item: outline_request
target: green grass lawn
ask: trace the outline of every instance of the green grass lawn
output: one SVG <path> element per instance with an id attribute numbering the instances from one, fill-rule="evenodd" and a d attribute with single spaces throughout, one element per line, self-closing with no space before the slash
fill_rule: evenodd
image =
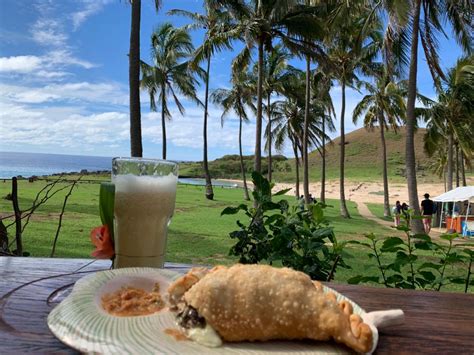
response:
<path id="1" fill-rule="evenodd" d="M 244 215 L 219 216 L 221 212 L 226 206 L 244 203 L 242 189 L 215 188 L 215 201 L 205 199 L 203 187 L 179 184 L 175 212 L 169 231 L 166 261 L 212 265 L 236 263 L 237 259 L 227 254 L 233 243 L 228 234 L 237 228 L 235 223 L 237 218 L 244 219 Z M 80 183 L 74 190 L 68 202 L 57 244 L 55 257 L 89 258 L 93 248 L 89 238 L 89 233 L 92 228 L 101 224 L 98 211 L 99 183 Z M 67 189 L 60 192 L 36 210 L 23 234 L 23 248 L 34 257 L 49 257 L 58 224 L 59 216 Z M 348 220 L 339 216 L 339 201 L 329 199 L 326 214 L 334 228 L 338 240 L 359 240 L 363 238 L 364 233 L 372 232 L 380 236 L 392 236 L 400 233 L 363 218 L 358 214 L 355 203 L 348 201 L 348 207 L 352 217 Z M 375 265 L 367 258 L 367 251 L 352 245 L 348 249 L 352 257 L 346 260 L 352 269 L 338 269 L 335 281 L 344 282 L 349 278 L 358 274 L 365 274 L 369 265 Z M 43 181 L 33 182 L 19 181 L 19 199 L 20 209 L 24 210 L 30 207 L 37 193 L 47 183 Z M 0 210 L 2 217 L 12 214 L 12 202 L 4 198 L 12 189 L 9 180 L 0 183 Z M 14 228 L 12 225 L 9 229 L 10 240 L 13 240 Z M 13 220 L 9 218 L 3 222 L 7 225 Z M 295 201 L 291 196 L 285 196 L 290 201 Z M 371 206 L 374 210 L 377 214 L 377 207 Z"/>
<path id="2" fill-rule="evenodd" d="M 394 220 L 393 217 L 385 217 L 384 214 L 384 209 L 383 204 L 377 203 L 366 203 L 367 206 L 374 216 L 375 216 L 383 220 L 389 221 L 393 221 Z"/>

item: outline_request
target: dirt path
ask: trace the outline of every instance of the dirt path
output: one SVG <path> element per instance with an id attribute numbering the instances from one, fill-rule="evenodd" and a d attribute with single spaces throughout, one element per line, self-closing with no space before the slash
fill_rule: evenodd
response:
<path id="1" fill-rule="evenodd" d="M 391 229 L 392 230 L 394 225 L 393 221 L 390 221 L 384 220 L 375 216 L 369 209 L 365 203 L 358 201 L 356 201 L 357 208 L 359 212 L 360 215 L 365 218 L 376 222 L 381 225 Z M 442 233 L 439 231 L 432 228 L 430 233 L 430 237 L 433 237 L 438 238 Z"/>
<path id="2" fill-rule="evenodd" d="M 376 222 L 381 225 L 386 227 L 392 229 L 391 227 L 394 225 L 392 221 L 387 221 L 379 218 L 372 214 L 372 213 L 364 202 L 356 201 L 357 208 L 360 215 L 365 218 Z"/>

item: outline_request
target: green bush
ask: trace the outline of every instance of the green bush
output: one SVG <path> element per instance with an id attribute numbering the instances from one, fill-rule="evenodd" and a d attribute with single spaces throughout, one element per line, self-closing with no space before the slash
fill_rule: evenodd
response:
<path id="1" fill-rule="evenodd" d="M 342 259 L 343 243 L 338 243 L 332 228 L 324 216 L 324 205 L 319 203 L 311 204 L 307 206 L 290 206 L 287 201 L 283 199 L 277 202 L 272 201 L 272 197 L 282 195 L 289 190 L 284 190 L 272 195 L 271 191 L 272 185 L 260 173 L 252 172 L 252 178 L 255 188 L 253 192 L 255 207 L 242 204 L 236 207 L 226 207 L 220 215 L 229 215 L 243 212 L 247 218 L 247 223 L 237 220 L 238 229 L 230 233 L 230 237 L 236 240 L 236 244 L 231 248 L 229 254 L 238 256 L 241 263 L 258 263 L 264 261 L 270 264 L 277 262 L 283 265 L 307 273 L 312 279 L 321 280 L 332 280 L 338 266 L 347 267 Z"/>

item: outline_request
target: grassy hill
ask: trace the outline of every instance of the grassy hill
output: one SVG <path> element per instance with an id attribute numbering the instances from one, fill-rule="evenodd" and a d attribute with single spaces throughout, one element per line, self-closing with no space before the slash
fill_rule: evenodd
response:
<path id="1" fill-rule="evenodd" d="M 371 131 L 362 128 L 346 134 L 346 162 L 345 171 L 347 180 L 366 181 L 380 181 L 382 177 L 382 151 L 380 139 L 380 132 L 378 127 Z M 392 182 L 401 182 L 405 180 L 405 129 L 401 128 L 397 133 L 390 131 L 385 134 L 387 149 L 387 156 L 389 177 Z M 426 156 L 423 149 L 423 137 L 426 129 L 419 128 L 415 136 L 415 146 L 417 165 L 417 173 L 419 182 L 437 182 L 441 180 L 428 169 L 433 160 Z M 240 168 L 238 155 L 229 155 L 210 162 L 211 174 L 213 178 L 240 178 Z M 288 159 L 279 155 L 274 161 L 273 174 L 275 181 L 284 182 L 292 182 L 295 178 L 295 168 L 294 159 Z M 340 139 L 336 138 L 333 142 L 327 145 L 327 179 L 339 179 Z M 321 156 L 316 150 L 309 154 L 310 181 L 319 181 L 321 174 Z M 193 176 L 202 176 L 201 162 L 181 164 L 180 169 L 180 175 Z M 253 164 L 253 156 L 245 156 L 246 171 L 251 172 Z M 263 172 L 267 170 L 266 159 L 262 162 Z M 474 172 L 466 171 L 470 176 Z"/>

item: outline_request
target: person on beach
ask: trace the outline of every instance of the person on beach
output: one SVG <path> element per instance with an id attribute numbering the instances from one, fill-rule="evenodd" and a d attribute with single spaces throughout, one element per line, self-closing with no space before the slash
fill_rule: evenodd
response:
<path id="1" fill-rule="evenodd" d="M 408 204 L 404 203 L 401 206 L 401 213 L 403 213 L 403 215 L 406 221 L 409 222 L 409 216 L 410 218 L 408 211 L 409 207 Z"/>
<path id="2" fill-rule="evenodd" d="M 430 195 L 427 193 L 425 193 L 424 196 L 425 199 L 421 202 L 421 214 L 423 217 L 423 221 L 424 229 L 426 234 L 429 234 L 431 229 L 431 224 L 432 216 L 434 212 L 434 205 L 433 201 L 429 199 Z"/>
<path id="3" fill-rule="evenodd" d="M 400 224 L 400 217 L 402 206 L 400 203 L 400 201 L 396 201 L 396 203 L 392 210 L 393 216 L 394 214 L 394 219 L 395 227 L 398 227 Z"/>

